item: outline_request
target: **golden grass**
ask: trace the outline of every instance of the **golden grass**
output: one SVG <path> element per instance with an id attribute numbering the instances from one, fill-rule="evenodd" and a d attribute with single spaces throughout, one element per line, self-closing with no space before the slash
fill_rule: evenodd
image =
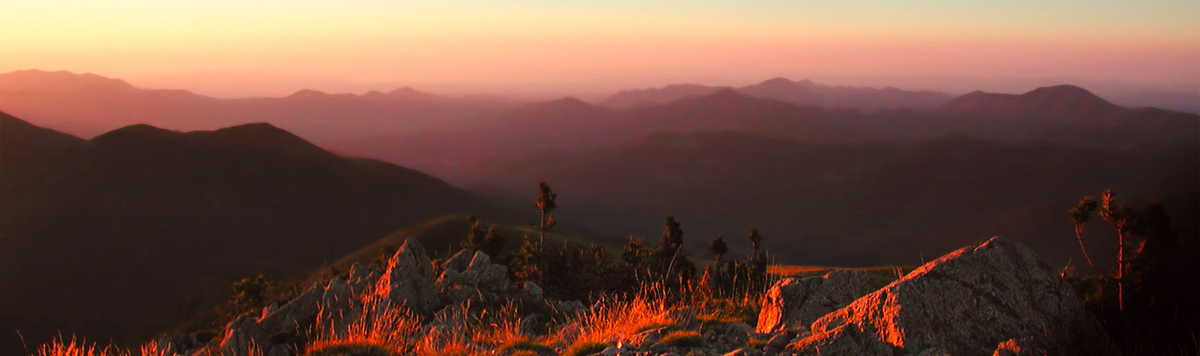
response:
<path id="1" fill-rule="evenodd" d="M 563 356 L 585 356 L 600 353 L 608 347 L 607 344 L 599 342 L 581 342 L 572 346 L 563 352 Z"/>
<path id="2" fill-rule="evenodd" d="M 675 336 L 664 341 L 682 346 L 701 344 L 705 341 L 698 330 L 687 330 L 671 313 L 679 307 L 691 307 L 701 322 L 723 327 L 724 322 L 744 322 L 753 325 L 762 291 L 749 291 L 734 297 L 713 297 L 694 295 L 685 298 L 671 297 L 660 287 L 647 286 L 633 296 L 624 298 L 613 296 L 602 297 L 595 306 L 580 314 L 550 320 L 550 329 L 546 335 L 529 335 L 520 330 L 521 311 L 516 304 L 484 310 L 472 310 L 468 304 L 461 307 L 455 315 L 430 321 L 444 327 L 431 327 L 406 308 L 388 302 L 376 293 L 364 293 L 367 297 L 353 300 L 358 311 L 352 320 L 326 320 L 325 316 L 319 317 L 314 326 L 304 330 L 308 343 L 290 346 L 305 356 L 350 355 L 444 355 L 547 354 L 586 355 L 596 353 L 619 341 L 648 330 L 668 327 Z M 35 356 L 134 356 L 134 352 L 110 346 L 105 348 L 72 339 L 68 342 L 60 338 L 39 348 Z M 138 356 L 163 356 L 158 344 L 149 343 L 136 350 Z M 252 355 L 263 354 L 255 345 L 245 345 Z M 200 354 L 218 356 L 221 351 L 209 349 Z M 330 314 L 322 309 L 320 315 Z"/>

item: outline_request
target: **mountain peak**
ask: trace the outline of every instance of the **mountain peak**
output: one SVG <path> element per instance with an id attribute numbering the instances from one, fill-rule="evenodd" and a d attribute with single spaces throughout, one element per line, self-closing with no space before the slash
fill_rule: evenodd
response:
<path id="1" fill-rule="evenodd" d="M 307 89 L 302 89 L 288 96 L 287 98 L 312 98 L 323 97 L 330 96 L 327 93 L 319 91 L 305 88 Z"/>
<path id="2" fill-rule="evenodd" d="M 783 77 L 777 77 L 764 81 L 757 85 L 770 86 L 789 86 L 794 85 L 798 83 Z M 811 84 L 811 82 L 808 83 Z"/>
<path id="3" fill-rule="evenodd" d="M 406 87 L 397 88 L 393 90 L 388 93 L 389 95 L 398 96 L 411 96 L 426 95 L 428 94 L 417 90 L 410 87 L 404 86 Z"/>
<path id="4" fill-rule="evenodd" d="M 1104 99 L 1085 89 L 1074 85 L 1056 85 L 1058 86 L 1041 87 L 1021 95 L 1024 98 L 1030 99 L 1069 100 L 1073 101 L 1084 100 L 1104 101 Z"/>
<path id="5" fill-rule="evenodd" d="M 117 90 L 136 90 L 137 88 L 120 79 L 109 78 L 90 73 L 77 74 L 64 70 L 51 72 L 37 69 L 29 69 L 0 74 L 0 90 L 27 91 L 70 91 L 100 89 Z"/>

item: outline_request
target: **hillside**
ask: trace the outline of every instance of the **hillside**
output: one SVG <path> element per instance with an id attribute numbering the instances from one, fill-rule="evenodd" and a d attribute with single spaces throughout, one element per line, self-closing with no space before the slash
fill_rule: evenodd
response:
<path id="1" fill-rule="evenodd" d="M 84 141 L 36 127 L 4 114 L 0 129 L 6 136 L 0 143 L 3 194 L 0 199 L 3 258 L 0 262 L 0 283 L 16 293 L 0 293 L 0 312 L 4 330 L 20 329 L 28 343 L 42 343 L 58 330 L 101 339 L 131 340 L 224 298 L 232 280 L 258 273 L 288 274 L 305 271 L 357 249 L 401 227 L 444 214 L 472 212 L 488 216 L 503 215 L 501 210 L 477 197 L 417 171 L 374 160 L 343 158 L 268 124 L 249 124 L 212 131 L 179 132 L 143 125 L 125 127 Z M 22 152 L 31 147 L 46 147 L 32 160 Z M 4 340 L 6 351 L 20 344 L 6 333 Z"/>
<path id="2" fill-rule="evenodd" d="M 1181 231 L 1195 231 L 1200 177 L 1200 152 L 1183 148 L 1105 149 L 1036 144 L 1009 144 L 959 137 L 892 143 L 813 144 L 735 132 L 703 132 L 690 134 L 662 133 L 635 139 L 615 147 L 567 153 L 544 154 L 523 159 L 501 160 L 478 165 L 465 176 L 477 177 L 473 186 L 480 190 L 517 199 L 524 197 L 523 182 L 544 180 L 551 183 L 571 210 L 560 213 L 564 220 L 583 221 L 614 235 L 656 236 L 662 216 L 672 213 L 681 219 L 691 251 L 701 251 L 709 238 L 720 232 L 745 251 L 744 233 L 753 226 L 769 238 L 765 243 L 781 263 L 847 265 L 914 264 L 914 257 L 939 255 L 967 240 L 993 235 L 1015 236 L 1057 265 L 1066 262 L 1078 249 L 1063 211 L 1082 197 L 1110 188 L 1133 200 L 1161 199 Z"/>

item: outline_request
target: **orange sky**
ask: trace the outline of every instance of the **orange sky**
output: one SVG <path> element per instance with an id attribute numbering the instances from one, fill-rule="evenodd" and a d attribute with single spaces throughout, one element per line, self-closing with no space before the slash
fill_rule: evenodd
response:
<path id="1" fill-rule="evenodd" d="M 583 95 L 621 89 L 684 82 L 743 85 L 778 76 L 829 83 L 953 90 L 1013 83 L 1107 82 L 1149 87 L 1200 88 L 1200 1 L 1121 1 L 1109 0 L 1040 2 L 1019 0 L 980 2 L 932 0 L 896 1 L 605 1 L 464 1 L 306 0 L 282 1 L 0 1 L 0 72 L 33 68 L 93 73 L 125 79 L 141 87 L 183 88 L 214 96 L 285 95 L 304 87 L 344 93 L 409 85 L 423 90 L 450 93 L 557 93 Z"/>

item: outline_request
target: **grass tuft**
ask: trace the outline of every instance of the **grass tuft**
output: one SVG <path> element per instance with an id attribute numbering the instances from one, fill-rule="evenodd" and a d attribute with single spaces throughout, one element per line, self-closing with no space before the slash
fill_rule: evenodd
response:
<path id="1" fill-rule="evenodd" d="M 532 352 L 539 355 L 552 355 L 556 354 L 556 350 L 554 348 L 527 340 L 518 340 L 502 345 L 498 350 L 499 354 L 504 355 L 514 355 L 520 352 Z"/>
<path id="2" fill-rule="evenodd" d="M 703 347 L 705 344 L 705 339 L 698 331 L 675 331 L 663 337 L 660 342 L 673 347 L 679 347 L 692 348 Z"/>
<path id="3" fill-rule="evenodd" d="M 599 342 L 581 342 L 583 343 L 578 343 L 566 350 L 563 354 L 565 356 L 584 356 L 596 354 L 601 352 L 607 348 L 607 344 Z"/>
<path id="4" fill-rule="evenodd" d="M 399 356 L 403 354 L 391 346 L 383 344 L 368 342 L 347 342 L 349 343 L 333 344 L 328 343 L 309 349 L 305 356 Z"/>

